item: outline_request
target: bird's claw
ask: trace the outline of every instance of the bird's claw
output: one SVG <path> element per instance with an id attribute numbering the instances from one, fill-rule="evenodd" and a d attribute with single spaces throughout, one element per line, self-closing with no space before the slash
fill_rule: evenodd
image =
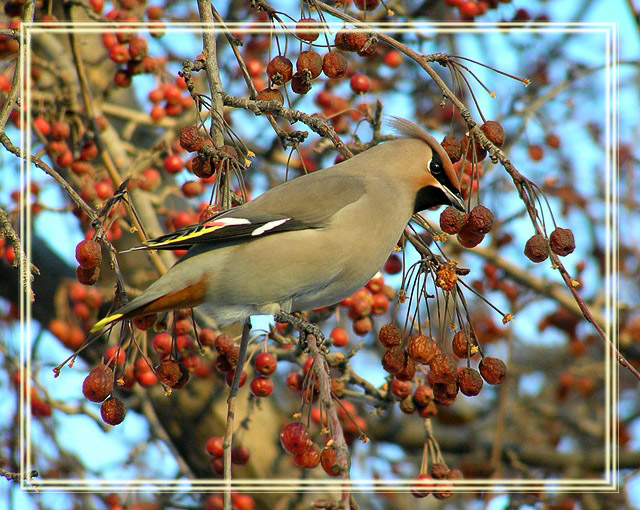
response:
<path id="1" fill-rule="evenodd" d="M 310 334 L 315 337 L 319 349 L 325 352 L 328 352 L 328 347 L 326 344 L 326 340 L 324 335 L 319 327 L 295 315 L 285 312 L 280 312 L 274 315 L 274 317 L 277 322 L 287 322 L 300 331 L 300 345 L 301 349 L 306 350 L 308 347 L 306 336 Z"/>

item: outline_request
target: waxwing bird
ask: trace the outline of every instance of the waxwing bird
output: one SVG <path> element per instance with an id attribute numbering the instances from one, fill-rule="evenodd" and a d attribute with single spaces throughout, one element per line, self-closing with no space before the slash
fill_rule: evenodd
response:
<path id="1" fill-rule="evenodd" d="M 221 326 L 255 315 L 274 315 L 318 308 L 334 304 L 353 294 L 370 280 L 387 259 L 414 213 L 437 205 L 450 205 L 465 211 L 458 179 L 448 156 L 439 143 L 421 128 L 405 119 L 393 118 L 391 124 L 402 137 L 378 145 L 332 167 L 299 177 L 273 188 L 246 204 L 223 212 L 203 222 L 148 241 L 136 249 L 189 249 L 180 260 L 141 294 L 111 315 L 96 323 L 91 331 L 95 332 L 114 322 L 158 312 L 199 306 Z"/>

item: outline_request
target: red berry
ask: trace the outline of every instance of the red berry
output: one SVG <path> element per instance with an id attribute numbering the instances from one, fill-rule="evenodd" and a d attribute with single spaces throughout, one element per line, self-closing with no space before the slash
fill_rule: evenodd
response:
<path id="1" fill-rule="evenodd" d="M 403 58 L 401 53 L 395 50 L 391 50 L 385 54 L 384 59 L 384 64 L 389 67 L 395 68 L 401 65 Z"/>
<path id="2" fill-rule="evenodd" d="M 462 3 L 459 7 L 460 12 L 463 16 L 468 18 L 472 18 L 480 14 L 480 9 L 478 5 L 475 1 L 468 0 Z"/>
<path id="3" fill-rule="evenodd" d="M 501 384 L 507 376 L 507 369 L 505 363 L 498 358 L 486 357 L 481 360 L 479 366 L 480 374 L 487 383 L 493 385 Z"/>
<path id="4" fill-rule="evenodd" d="M 320 453 L 318 447 L 315 443 L 311 442 L 307 447 L 300 450 L 294 452 L 294 464 L 298 467 L 305 469 L 313 469 L 319 464 L 320 460 Z"/>
<path id="5" fill-rule="evenodd" d="M 422 498 L 428 496 L 436 487 L 431 476 L 427 474 L 420 474 L 411 486 L 411 492 L 414 497 L 418 498 Z"/>
<path id="6" fill-rule="evenodd" d="M 250 390 L 253 395 L 257 397 L 266 397 L 272 394 L 274 387 L 273 381 L 267 377 L 257 377 L 251 380 L 250 386 Z"/>
<path id="7" fill-rule="evenodd" d="M 334 328 L 329 335 L 335 347 L 343 347 L 347 345 L 349 338 L 347 331 L 343 328 Z"/>
<path id="8" fill-rule="evenodd" d="M 280 438 L 281 444 L 285 451 L 292 454 L 304 447 L 311 441 L 309 432 L 306 426 L 298 422 L 293 422 L 285 426 L 280 433 Z"/>
<path id="9" fill-rule="evenodd" d="M 366 75 L 362 74 L 354 74 L 350 81 L 350 85 L 353 92 L 357 94 L 363 93 L 367 93 L 371 88 L 371 84 L 370 80 Z"/>
<path id="10" fill-rule="evenodd" d="M 296 23 L 296 27 L 295 31 L 298 38 L 304 41 L 311 42 L 315 41 L 319 37 L 319 33 L 318 29 L 321 27 L 315 19 L 311 18 L 302 18 Z"/>
<path id="11" fill-rule="evenodd" d="M 269 376 L 275 372 L 277 368 L 277 361 L 276 357 L 272 354 L 268 352 L 262 352 L 256 356 L 254 363 L 254 367 L 258 373 L 265 376 Z"/>
<path id="12" fill-rule="evenodd" d="M 331 446 L 326 446 L 322 451 L 320 455 L 320 462 L 323 469 L 327 475 L 334 477 L 340 476 L 342 471 L 341 467 L 337 464 L 336 459 L 336 452 L 335 447 Z"/>
<path id="13" fill-rule="evenodd" d="M 250 454 L 249 448 L 243 445 L 239 445 L 232 448 L 231 453 L 231 459 L 233 464 L 241 465 L 245 465 L 249 462 Z"/>
<path id="14" fill-rule="evenodd" d="M 344 76 L 348 68 L 348 64 L 345 58 L 341 53 L 335 52 L 331 52 L 324 55 L 323 60 L 323 71 L 326 76 L 333 79 L 338 79 Z"/>
<path id="15" fill-rule="evenodd" d="M 178 173 L 184 168 L 184 164 L 180 157 L 174 154 L 167 157 L 164 161 L 163 165 L 166 172 L 174 174 Z"/>
<path id="16" fill-rule="evenodd" d="M 223 444 L 223 438 L 221 437 L 213 436 L 207 440 L 205 446 L 206 452 L 215 457 L 222 457 L 224 453 Z"/>
<path id="17" fill-rule="evenodd" d="M 371 11 L 375 9 L 379 4 L 381 0 L 354 0 L 354 4 L 359 10 L 364 11 Z"/>

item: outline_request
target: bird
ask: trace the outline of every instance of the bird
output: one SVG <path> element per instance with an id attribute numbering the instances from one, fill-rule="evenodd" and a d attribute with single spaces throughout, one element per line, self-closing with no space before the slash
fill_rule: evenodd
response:
<path id="1" fill-rule="evenodd" d="M 414 213 L 441 205 L 450 205 L 462 211 L 466 210 L 458 178 L 448 155 L 436 139 L 415 123 L 393 116 L 389 123 L 400 136 L 372 147 L 334 166 L 303 175 L 276 186 L 243 205 L 227 210 L 199 223 L 147 241 L 132 250 L 189 249 L 176 263 L 138 296 L 94 325 L 90 332 L 95 333 L 118 321 L 171 310 L 198 307 L 221 327 L 259 314 L 276 316 L 333 305 L 352 295 L 366 284 L 379 270 L 395 246 Z"/>

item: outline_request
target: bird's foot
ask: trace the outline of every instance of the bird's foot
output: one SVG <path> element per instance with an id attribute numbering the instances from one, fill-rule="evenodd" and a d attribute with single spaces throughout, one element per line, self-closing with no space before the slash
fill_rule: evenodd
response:
<path id="1" fill-rule="evenodd" d="M 306 336 L 310 334 L 316 338 L 317 344 L 320 350 L 327 352 L 328 350 L 325 337 L 319 327 L 298 316 L 285 312 L 281 311 L 274 315 L 275 321 L 283 323 L 288 323 L 300 331 L 300 347 L 305 351 L 308 347 Z"/>

